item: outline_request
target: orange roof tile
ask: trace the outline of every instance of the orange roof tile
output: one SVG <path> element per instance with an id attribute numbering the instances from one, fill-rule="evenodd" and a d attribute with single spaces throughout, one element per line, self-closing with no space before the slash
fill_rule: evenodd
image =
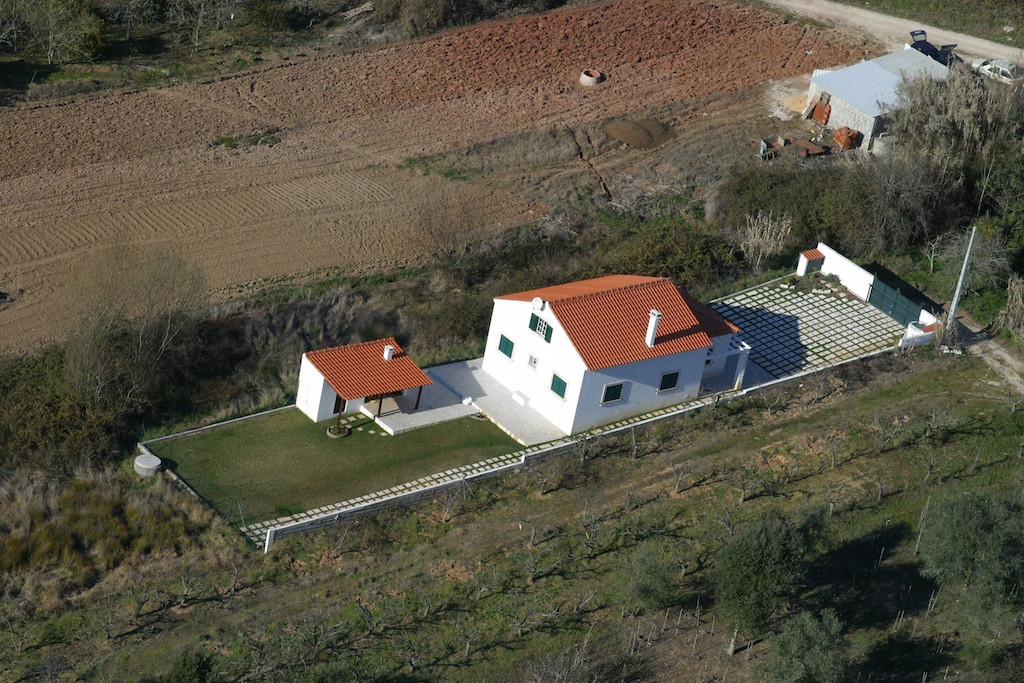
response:
<path id="1" fill-rule="evenodd" d="M 814 248 L 816 249 L 806 250 L 800 254 L 810 261 L 824 259 L 825 257 L 824 253 L 819 250 L 820 249 Z"/>
<path id="2" fill-rule="evenodd" d="M 431 384 L 432 380 L 406 355 L 393 337 L 361 343 L 311 351 L 304 354 L 341 398 L 348 400 L 390 393 Z M 391 344 L 394 348 L 394 354 L 391 360 L 383 360 L 384 346 Z"/>
<path id="3" fill-rule="evenodd" d="M 709 307 L 698 301 L 685 292 L 681 292 L 682 296 L 696 316 L 701 327 L 711 338 L 740 332 L 742 329 Z"/>
<path id="4" fill-rule="evenodd" d="M 711 347 L 710 337 L 739 331 L 716 313 L 682 295 L 669 279 L 626 275 L 613 275 L 496 297 L 500 300 L 532 301 L 536 296 L 546 301 L 589 370 L 597 370 L 651 358 Z M 651 309 L 657 309 L 662 314 L 653 348 L 644 343 Z"/>

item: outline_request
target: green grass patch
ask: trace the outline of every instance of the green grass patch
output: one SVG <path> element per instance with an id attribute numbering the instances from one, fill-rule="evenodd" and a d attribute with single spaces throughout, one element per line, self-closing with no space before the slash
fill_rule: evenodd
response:
<path id="1" fill-rule="evenodd" d="M 234 423 L 189 436 L 158 442 L 150 448 L 219 512 L 233 523 L 253 521 L 296 513 L 376 491 L 456 466 L 469 464 L 518 449 L 517 444 L 489 422 L 468 418 L 423 428 L 394 437 L 380 435 L 380 428 L 367 418 L 360 416 L 350 437 L 332 440 L 325 434 L 329 422 L 315 424 L 295 408 Z"/>

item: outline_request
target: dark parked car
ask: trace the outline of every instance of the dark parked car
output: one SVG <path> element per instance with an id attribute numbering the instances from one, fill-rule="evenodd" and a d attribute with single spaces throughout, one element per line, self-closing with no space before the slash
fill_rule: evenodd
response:
<path id="1" fill-rule="evenodd" d="M 909 32 L 912 39 L 911 46 L 923 54 L 948 67 L 954 63 L 964 61 L 952 51 L 958 46 L 956 44 L 946 45 L 937 48 L 927 40 L 927 33 L 923 30 L 916 30 Z"/>

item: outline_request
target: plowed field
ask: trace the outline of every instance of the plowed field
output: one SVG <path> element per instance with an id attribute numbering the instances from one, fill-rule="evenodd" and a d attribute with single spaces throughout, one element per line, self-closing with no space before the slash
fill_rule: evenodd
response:
<path id="1" fill-rule="evenodd" d="M 736 90 L 862 56 L 859 49 L 836 37 L 739 4 L 690 0 L 622 0 L 481 25 L 413 42 L 353 54 L 324 56 L 212 82 L 0 111 L 0 291 L 11 291 L 19 277 L 23 294 L 0 309 L 0 351 L 22 351 L 60 335 L 67 321 L 60 320 L 64 288 L 81 258 L 112 243 L 168 249 L 201 262 L 212 290 L 222 292 L 265 278 L 334 266 L 356 269 L 400 266 L 425 258 L 432 247 L 415 233 L 417 209 L 442 186 L 489 217 L 481 236 L 527 220 L 545 210 L 482 180 L 461 184 L 400 167 L 407 157 L 459 149 L 534 127 L 592 121 L 674 101 Z M 228 149 L 210 144 L 218 136 L 246 134 L 279 127 L 279 144 Z M 575 81 L 583 67 L 601 68 L 609 79 L 596 89 L 581 88 Z"/>

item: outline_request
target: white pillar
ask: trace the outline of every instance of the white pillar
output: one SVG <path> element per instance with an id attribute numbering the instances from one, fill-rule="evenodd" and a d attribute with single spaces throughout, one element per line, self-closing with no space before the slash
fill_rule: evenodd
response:
<path id="1" fill-rule="evenodd" d="M 738 390 L 742 388 L 745 375 L 745 371 L 749 355 L 749 347 L 740 352 L 740 354 L 737 360 L 737 369 L 733 389 Z"/>

